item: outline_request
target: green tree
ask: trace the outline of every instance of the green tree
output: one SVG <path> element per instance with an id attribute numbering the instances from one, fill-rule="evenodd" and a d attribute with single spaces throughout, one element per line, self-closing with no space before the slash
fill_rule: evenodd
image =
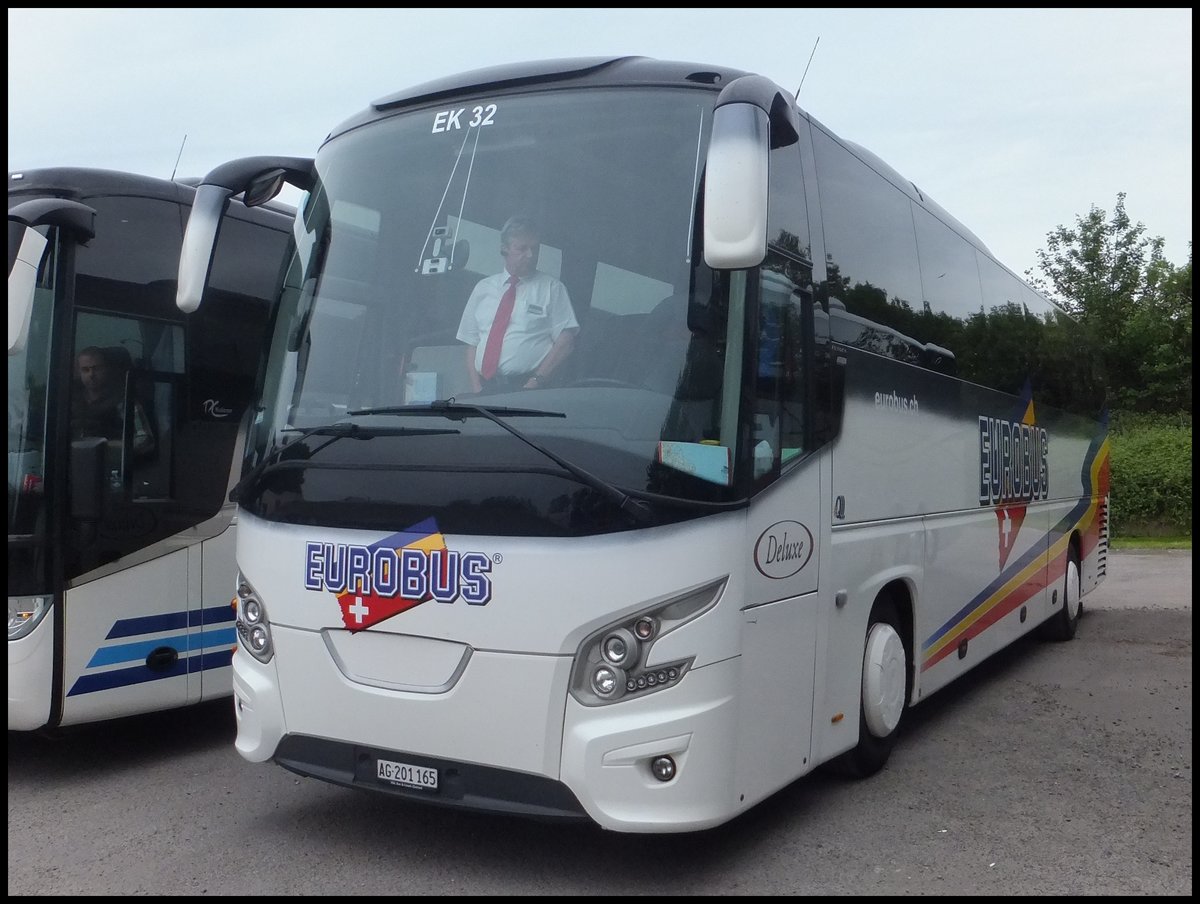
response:
<path id="1" fill-rule="evenodd" d="M 1047 247 L 1037 252 L 1041 274 L 1026 270 L 1026 280 L 1080 320 L 1097 352 L 1109 390 L 1109 407 L 1127 410 L 1168 413 L 1191 409 L 1191 255 L 1186 266 L 1178 269 L 1163 258 L 1164 239 L 1147 237 L 1144 224 L 1131 222 L 1124 208 L 1125 194 L 1120 192 L 1112 216 L 1093 205 L 1087 215 L 1077 217 L 1074 229 L 1060 226 L 1047 235 Z"/>
<path id="2" fill-rule="evenodd" d="M 1192 410 L 1192 262 L 1190 255 L 1186 266 L 1177 269 L 1166 263 L 1160 273 L 1151 272 L 1148 281 L 1155 285 L 1156 291 L 1149 293 L 1130 319 L 1124 351 L 1136 366 L 1141 394 L 1158 402 L 1157 406 L 1139 406 L 1145 410 L 1154 410 L 1166 413 Z"/>

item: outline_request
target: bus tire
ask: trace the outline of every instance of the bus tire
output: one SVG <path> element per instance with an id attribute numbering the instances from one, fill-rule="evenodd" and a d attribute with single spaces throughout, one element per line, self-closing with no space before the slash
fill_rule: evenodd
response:
<path id="1" fill-rule="evenodd" d="M 860 698 L 859 738 L 855 747 L 839 756 L 833 763 L 834 771 L 851 778 L 864 778 L 879 772 L 886 763 L 896 742 L 907 706 L 911 688 L 911 674 L 908 649 L 895 603 L 888 597 L 881 597 L 874 605 L 868 623 L 864 646 Z"/>
<path id="2" fill-rule="evenodd" d="M 1074 638 L 1082 611 L 1079 554 L 1073 545 L 1069 548 L 1062 589 L 1062 605 L 1058 610 L 1043 626 L 1043 636 L 1048 640 L 1060 642 L 1068 641 Z"/>

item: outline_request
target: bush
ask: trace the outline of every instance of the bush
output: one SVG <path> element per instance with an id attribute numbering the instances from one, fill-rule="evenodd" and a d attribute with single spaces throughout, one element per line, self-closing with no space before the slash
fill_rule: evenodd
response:
<path id="1" fill-rule="evenodd" d="M 1110 519 L 1110 538 L 1170 536 L 1190 536 L 1192 525 L 1192 462 L 1191 417 L 1187 414 L 1170 416 L 1118 413 L 1113 416 L 1110 425 L 1111 462 Z"/>

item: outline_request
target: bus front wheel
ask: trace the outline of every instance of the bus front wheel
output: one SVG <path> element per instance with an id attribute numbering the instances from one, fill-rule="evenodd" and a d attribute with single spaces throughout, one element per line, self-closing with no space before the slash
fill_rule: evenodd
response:
<path id="1" fill-rule="evenodd" d="M 864 647 L 860 701 L 859 737 L 855 747 L 841 755 L 832 763 L 835 771 L 852 778 L 863 778 L 871 775 L 883 768 L 895 744 L 908 702 L 910 685 L 908 651 L 902 631 L 902 626 L 894 601 L 885 597 L 875 603 L 869 620 Z"/>

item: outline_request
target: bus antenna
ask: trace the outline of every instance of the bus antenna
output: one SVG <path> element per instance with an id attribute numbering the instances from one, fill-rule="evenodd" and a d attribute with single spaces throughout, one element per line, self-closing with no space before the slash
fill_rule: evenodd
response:
<path id="1" fill-rule="evenodd" d="M 174 181 L 178 166 L 179 161 L 181 158 L 184 146 L 186 144 L 187 134 L 185 132 L 177 157 L 170 179 L 170 181 Z"/>
<path id="2" fill-rule="evenodd" d="M 813 50 L 810 54 L 809 59 L 796 92 L 796 97 L 799 98 L 800 88 L 802 88 L 803 82 L 816 51 L 820 39 L 819 35 L 814 44 Z"/>

